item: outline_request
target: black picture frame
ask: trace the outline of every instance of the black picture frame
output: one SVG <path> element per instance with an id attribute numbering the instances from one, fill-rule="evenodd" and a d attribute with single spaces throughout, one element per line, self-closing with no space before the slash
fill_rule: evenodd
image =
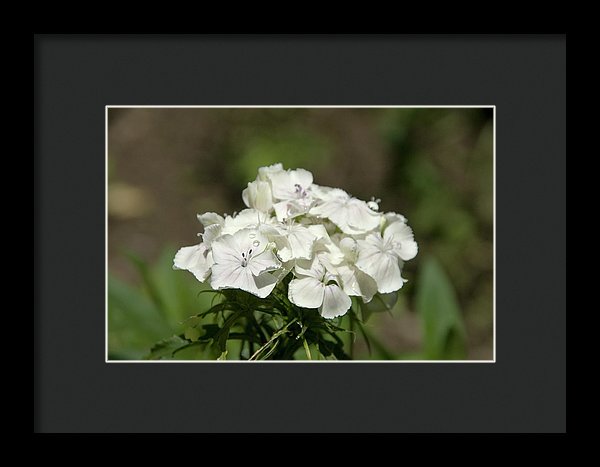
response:
<path id="1" fill-rule="evenodd" d="M 39 35 L 34 37 L 34 318 L 34 432 L 564 432 L 566 428 L 566 35 L 476 36 L 349 36 Z M 376 364 L 184 365 L 105 364 L 105 198 L 104 115 L 105 105 L 496 105 L 496 364 Z"/>

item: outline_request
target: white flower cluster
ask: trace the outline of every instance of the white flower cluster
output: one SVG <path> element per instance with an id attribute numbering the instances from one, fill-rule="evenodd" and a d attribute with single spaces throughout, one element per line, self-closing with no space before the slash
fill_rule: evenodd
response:
<path id="1" fill-rule="evenodd" d="M 345 314 L 351 306 L 350 296 L 360 297 L 365 303 L 370 301 L 376 293 L 391 293 L 401 288 L 406 280 L 401 277 L 403 262 L 414 258 L 418 250 L 412 231 L 401 214 L 378 212 L 378 201 L 367 202 L 354 198 L 343 190 L 313 184 L 313 174 L 303 169 L 284 170 L 281 163 L 258 169 L 258 176 L 242 193 L 243 200 L 248 208 L 232 216 L 223 216 L 210 212 L 197 216 L 204 227 L 201 244 L 180 248 L 174 259 L 174 268 L 191 271 L 200 282 L 209 280 L 212 289 L 241 289 L 262 298 L 267 297 L 286 275 L 293 273 L 288 289 L 289 300 L 297 306 L 317 309 L 324 318 L 333 318 Z"/>

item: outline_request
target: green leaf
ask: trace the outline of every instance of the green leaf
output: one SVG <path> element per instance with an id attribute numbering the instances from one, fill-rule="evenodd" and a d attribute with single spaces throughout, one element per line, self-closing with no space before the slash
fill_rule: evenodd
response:
<path id="1" fill-rule="evenodd" d="M 179 336 L 174 336 L 162 340 L 156 343 L 151 349 L 149 355 L 145 358 L 152 360 L 160 359 L 165 358 L 172 358 L 174 352 L 180 349 L 189 345 L 189 341 L 183 339 Z"/>
<path id="2" fill-rule="evenodd" d="M 137 270 L 140 276 L 148 294 L 151 300 L 159 311 L 167 319 L 167 315 L 165 311 L 165 304 L 157 286 L 156 282 L 152 276 L 149 266 L 143 260 L 133 253 L 129 252 L 127 255 L 130 260 Z"/>
<path id="3" fill-rule="evenodd" d="M 386 311 L 391 312 L 398 300 L 398 293 L 396 292 L 386 294 L 382 294 L 378 293 L 374 295 L 372 300 L 368 303 L 361 303 L 362 322 L 366 322 L 368 320 L 372 313 L 382 312 Z"/>
<path id="4" fill-rule="evenodd" d="M 424 335 L 424 351 L 426 359 L 462 359 L 466 358 L 465 329 L 461 313 L 453 286 L 437 260 L 430 256 L 425 261 L 421 269 L 417 283 L 416 302 L 416 308 L 421 317 Z"/>
<path id="5" fill-rule="evenodd" d="M 130 286 L 109 273 L 108 280 L 108 348 L 110 359 L 139 359 L 143 357 L 154 343 L 165 336 L 172 334 L 173 330 L 152 301 L 138 289 Z"/>
<path id="6" fill-rule="evenodd" d="M 233 313 L 226 319 L 224 323 L 222 328 L 217 331 L 214 337 L 214 341 L 218 346 L 221 352 L 225 352 L 226 348 L 227 341 L 231 327 L 235 324 L 236 320 L 242 315 L 243 311 L 240 310 Z"/>
<path id="7" fill-rule="evenodd" d="M 185 339 L 187 339 L 191 341 L 197 341 L 200 336 L 201 336 L 201 332 L 198 328 L 194 327 L 189 327 L 185 329 L 184 335 Z"/>

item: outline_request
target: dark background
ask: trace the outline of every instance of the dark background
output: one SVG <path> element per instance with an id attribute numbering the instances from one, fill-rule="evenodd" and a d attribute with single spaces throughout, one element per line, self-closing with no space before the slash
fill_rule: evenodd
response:
<path id="1" fill-rule="evenodd" d="M 108 37 L 43 37 L 35 39 L 36 152 L 35 163 L 36 322 L 34 422 L 39 431 L 365 431 L 370 432 L 443 431 L 565 431 L 565 170 L 566 52 L 564 36 L 522 37 L 404 37 L 309 39 L 296 38 Z M 104 363 L 104 105 L 109 104 L 496 104 L 498 121 L 497 196 L 497 364 L 264 365 L 141 365 Z M 277 416 L 261 417 L 261 406 L 251 402 L 267 397 Z M 337 397 L 333 406 L 328 391 Z"/>

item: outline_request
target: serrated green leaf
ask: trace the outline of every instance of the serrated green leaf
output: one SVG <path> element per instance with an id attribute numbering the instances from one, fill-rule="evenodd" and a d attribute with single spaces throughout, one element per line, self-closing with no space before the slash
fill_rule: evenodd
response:
<path id="1" fill-rule="evenodd" d="M 201 332 L 198 328 L 194 327 L 187 327 L 184 333 L 185 338 L 191 341 L 197 341 L 200 336 L 201 336 Z"/>
<path id="2" fill-rule="evenodd" d="M 464 324 L 453 286 L 441 266 L 435 258 L 431 257 L 426 259 L 421 269 L 417 283 L 417 289 L 416 308 L 422 321 L 424 336 L 424 352 L 427 359 L 462 359 L 466 357 L 465 334 Z"/>
<path id="3" fill-rule="evenodd" d="M 191 343 L 190 342 L 176 335 L 169 338 L 162 340 L 158 342 L 151 348 L 150 352 L 146 358 L 152 360 L 160 359 L 165 358 L 171 358 L 174 352 L 187 346 Z"/>

